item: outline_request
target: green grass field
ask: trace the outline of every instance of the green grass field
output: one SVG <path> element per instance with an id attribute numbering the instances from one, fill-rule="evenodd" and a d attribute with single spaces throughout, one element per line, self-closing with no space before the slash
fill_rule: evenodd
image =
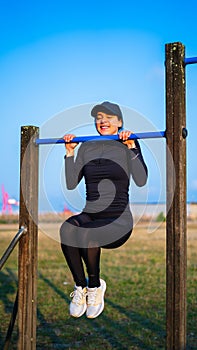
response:
<path id="1" fill-rule="evenodd" d="M 101 260 L 101 277 L 106 280 L 107 286 L 105 301 L 105 310 L 98 318 L 91 320 L 83 316 L 79 319 L 73 319 L 68 315 L 69 296 L 73 288 L 73 280 L 64 260 L 59 244 L 44 234 L 39 234 L 38 297 L 37 344 L 37 349 L 41 350 L 48 349 L 109 349 L 165 349 L 165 224 L 163 224 L 152 234 L 147 233 L 145 224 L 138 224 L 135 228 L 131 239 L 121 248 L 114 250 L 103 250 Z M 187 349 L 196 349 L 197 339 L 197 275 L 196 270 L 197 264 L 197 224 L 188 224 L 188 261 L 187 284 Z M 0 350 L 3 346 L 17 288 L 17 248 L 0 273 Z M 17 230 L 17 225 L 0 225 L 0 257 Z M 14 329 L 11 345 L 12 350 L 17 349 L 17 323 Z"/>

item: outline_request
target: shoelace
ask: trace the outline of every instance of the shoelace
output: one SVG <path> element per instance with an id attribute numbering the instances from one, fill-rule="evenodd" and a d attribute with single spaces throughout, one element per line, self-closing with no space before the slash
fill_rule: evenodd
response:
<path id="1" fill-rule="evenodd" d="M 77 304 L 79 304 L 84 297 L 86 297 L 87 293 L 85 293 L 82 291 L 76 289 L 76 291 L 75 289 L 72 293 L 71 291 L 70 297 L 74 299 L 72 301 Z"/>
<path id="2" fill-rule="evenodd" d="M 88 305 L 94 305 L 96 303 L 96 299 L 98 299 L 98 295 L 97 292 L 98 288 L 95 288 L 95 290 L 89 291 L 88 291 L 87 295 L 88 293 Z"/>

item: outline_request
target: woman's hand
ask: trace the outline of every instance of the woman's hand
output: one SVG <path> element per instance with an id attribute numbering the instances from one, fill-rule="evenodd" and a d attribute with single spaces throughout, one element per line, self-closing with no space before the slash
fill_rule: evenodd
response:
<path id="1" fill-rule="evenodd" d="M 121 131 L 119 134 L 119 140 L 120 138 L 123 142 L 123 144 L 127 145 L 127 146 L 129 149 L 136 148 L 135 140 L 128 140 L 129 136 L 130 137 L 132 133 L 133 132 L 129 131 L 123 130 L 125 131 Z"/>
<path id="2" fill-rule="evenodd" d="M 79 144 L 77 143 L 73 143 L 71 142 L 73 138 L 77 137 L 76 136 L 72 134 L 67 134 L 62 138 L 64 139 L 66 143 L 65 142 L 66 154 L 67 157 L 72 156 L 74 156 L 74 151 L 75 147 Z"/>

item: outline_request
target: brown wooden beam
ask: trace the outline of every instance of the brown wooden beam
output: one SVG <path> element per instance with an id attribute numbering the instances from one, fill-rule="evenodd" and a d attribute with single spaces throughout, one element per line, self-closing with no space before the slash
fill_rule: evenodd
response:
<path id="1" fill-rule="evenodd" d="M 19 245 L 18 267 L 19 271 L 18 304 L 18 325 L 19 331 L 18 350 L 36 350 L 37 297 L 37 254 L 38 228 L 37 224 L 38 216 L 38 147 L 35 143 L 35 139 L 39 136 L 39 128 L 34 126 L 23 126 L 21 129 L 21 150 L 20 173 L 20 202 L 19 227 L 24 226 L 27 230 L 26 234 L 21 239 Z"/>
<path id="2" fill-rule="evenodd" d="M 180 42 L 167 44 L 166 45 L 166 128 L 167 152 L 167 207 L 166 250 L 166 318 L 167 340 L 167 349 L 172 350 L 174 349 L 179 350 L 186 349 L 186 279 L 187 257 L 186 209 L 186 141 L 185 137 L 186 121 L 185 88 L 185 67 L 184 63 L 185 55 L 185 48 Z M 171 155 L 173 160 L 175 172 L 174 173 L 171 161 Z"/>

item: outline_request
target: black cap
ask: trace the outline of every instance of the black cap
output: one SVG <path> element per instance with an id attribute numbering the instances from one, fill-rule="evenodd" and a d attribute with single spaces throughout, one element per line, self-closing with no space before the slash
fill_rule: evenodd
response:
<path id="1" fill-rule="evenodd" d="M 117 104 L 106 101 L 93 107 L 92 112 L 91 110 L 91 115 L 94 117 L 96 117 L 98 112 L 103 112 L 110 115 L 114 115 L 118 116 L 118 117 L 123 123 L 123 118 L 122 113 L 119 106 Z"/>

